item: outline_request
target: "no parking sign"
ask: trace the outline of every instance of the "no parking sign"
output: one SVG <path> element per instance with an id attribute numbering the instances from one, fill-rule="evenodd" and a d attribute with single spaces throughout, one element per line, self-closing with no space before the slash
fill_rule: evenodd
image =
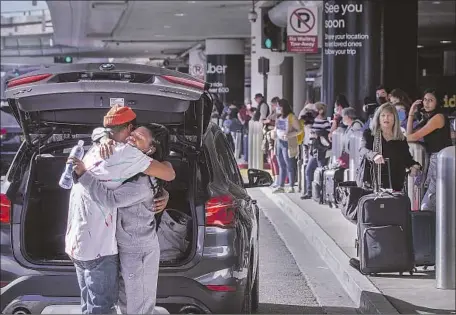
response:
<path id="1" fill-rule="evenodd" d="M 287 30 L 287 51 L 291 52 L 312 53 L 318 53 L 318 7 L 291 7 L 288 9 Z"/>

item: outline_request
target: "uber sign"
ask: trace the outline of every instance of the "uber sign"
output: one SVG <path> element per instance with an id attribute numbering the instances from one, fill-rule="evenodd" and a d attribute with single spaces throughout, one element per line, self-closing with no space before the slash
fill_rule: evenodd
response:
<path id="1" fill-rule="evenodd" d="M 207 55 L 206 80 L 210 85 L 210 92 L 218 95 L 221 101 L 225 103 L 237 103 L 242 104 L 244 101 L 244 96 L 245 66 L 244 55 Z"/>

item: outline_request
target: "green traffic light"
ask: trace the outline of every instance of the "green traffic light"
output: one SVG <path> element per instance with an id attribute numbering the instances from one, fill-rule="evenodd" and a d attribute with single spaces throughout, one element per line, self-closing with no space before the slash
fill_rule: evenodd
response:
<path id="1" fill-rule="evenodd" d="M 270 49 L 272 47 L 272 43 L 271 39 L 267 38 L 265 41 L 265 43 L 264 43 L 266 48 Z"/>
<path id="2" fill-rule="evenodd" d="M 65 62 L 68 63 L 72 63 L 72 57 L 71 56 L 67 56 L 66 58 L 65 56 Z"/>

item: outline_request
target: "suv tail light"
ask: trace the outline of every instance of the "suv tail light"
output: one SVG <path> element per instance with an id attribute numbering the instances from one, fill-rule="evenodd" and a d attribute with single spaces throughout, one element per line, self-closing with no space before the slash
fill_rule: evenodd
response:
<path id="1" fill-rule="evenodd" d="M 10 80 L 7 85 L 7 88 L 9 88 L 21 85 L 33 83 L 49 78 L 53 74 L 40 74 L 38 75 L 34 75 L 16 79 Z"/>
<path id="2" fill-rule="evenodd" d="M 0 223 L 10 223 L 11 203 L 7 196 L 4 194 L 0 194 Z"/>
<path id="3" fill-rule="evenodd" d="M 235 212 L 234 202 L 233 198 L 229 195 L 222 195 L 209 199 L 206 203 L 206 226 L 216 226 L 226 228 L 232 227 L 234 221 L 235 215 L 234 210 Z"/>
<path id="4" fill-rule="evenodd" d="M 161 77 L 169 82 L 182 85 L 188 87 L 197 88 L 195 89 L 205 90 L 206 88 L 206 84 L 207 83 L 194 80 L 167 75 L 162 75 Z"/>
<path id="5" fill-rule="evenodd" d="M 4 128 L 1 128 L 0 131 L 0 138 L 1 140 L 5 140 L 7 132 L 8 131 Z"/>

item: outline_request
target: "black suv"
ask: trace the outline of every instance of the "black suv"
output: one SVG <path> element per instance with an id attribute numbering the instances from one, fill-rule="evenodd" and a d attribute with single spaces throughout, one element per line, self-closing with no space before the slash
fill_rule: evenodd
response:
<path id="1" fill-rule="evenodd" d="M 249 313 L 258 307 L 258 221 L 259 209 L 244 188 L 271 185 L 272 179 L 268 172 L 257 170 L 248 170 L 249 183 L 244 184 L 228 142 L 219 127 L 210 122 L 213 105 L 205 83 L 185 74 L 160 68 L 138 65 L 116 64 L 76 64 L 46 68 L 9 81 L 6 95 L 13 114 L 21 126 L 25 138 L 6 176 L 1 193 L 1 297 L 0 310 L 4 313 L 30 313 L 79 311 L 79 290 L 73 265 L 64 251 L 64 237 L 66 226 L 69 192 L 58 187 L 58 181 L 70 149 L 82 138 L 89 145 L 91 131 L 101 124 L 103 115 L 109 110 L 110 104 L 122 102 L 136 111 L 138 123 L 153 123 L 165 125 L 170 133 L 170 147 L 172 151 L 168 158 L 175 168 L 177 178 L 169 184 L 170 199 L 168 207 L 184 212 L 193 218 L 189 226 L 190 246 L 182 259 L 161 262 L 156 303 L 172 313 Z"/>

